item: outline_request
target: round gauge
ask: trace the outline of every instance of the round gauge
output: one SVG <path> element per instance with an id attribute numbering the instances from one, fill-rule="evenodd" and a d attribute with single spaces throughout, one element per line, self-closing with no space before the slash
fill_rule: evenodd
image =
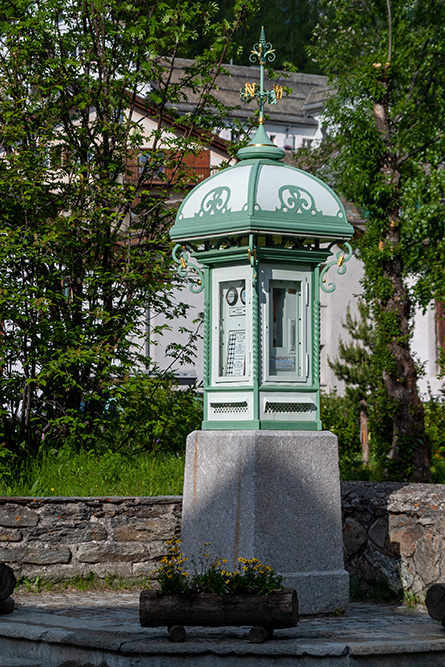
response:
<path id="1" fill-rule="evenodd" d="M 244 286 L 241 290 L 240 295 L 241 302 L 245 305 L 246 301 L 245 302 L 246 295 L 246 291 Z"/>
<path id="2" fill-rule="evenodd" d="M 238 297 L 237 291 L 235 288 L 231 287 L 232 288 L 229 288 L 226 294 L 226 300 L 229 305 L 229 306 L 233 306 L 237 303 Z"/>

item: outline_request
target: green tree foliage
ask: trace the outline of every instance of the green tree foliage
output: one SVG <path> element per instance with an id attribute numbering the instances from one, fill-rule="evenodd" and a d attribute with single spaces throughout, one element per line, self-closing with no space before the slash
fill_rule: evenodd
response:
<path id="1" fill-rule="evenodd" d="M 348 340 L 340 340 L 336 358 L 328 361 L 337 378 L 345 382 L 345 395 L 341 397 L 332 395 L 324 399 L 324 407 L 327 417 L 333 424 L 333 430 L 347 451 L 342 453 L 349 456 L 350 461 L 357 460 L 363 456 L 360 444 L 366 434 L 360 432 L 364 425 L 362 419 L 366 417 L 368 434 L 372 449 L 373 459 L 378 469 L 375 473 L 384 477 L 384 470 L 387 451 L 388 435 L 392 427 L 391 420 L 387 407 L 387 397 L 382 377 L 382 369 L 378 363 L 379 358 L 374 353 L 376 342 L 376 328 L 370 316 L 368 303 L 358 300 L 358 312 L 355 317 L 348 308 L 343 326 L 348 334 Z M 357 468 L 353 473 L 363 474 Z M 335 412 L 339 413 L 336 417 Z"/>
<path id="2" fill-rule="evenodd" d="M 236 43 L 242 47 L 242 52 L 234 57 L 234 63 L 242 65 L 248 64 L 248 58 L 253 44 L 257 42 L 261 27 L 264 26 L 267 39 L 273 44 L 277 58 L 273 67 L 284 69 L 290 67 L 308 73 L 320 73 L 319 66 L 307 53 L 307 47 L 311 41 L 313 31 L 319 20 L 319 0 L 259 0 L 259 11 L 250 18 L 246 26 L 239 31 L 235 37 Z M 221 16 L 231 17 L 233 12 L 233 2 L 226 0 L 222 0 L 219 4 Z"/>
<path id="3" fill-rule="evenodd" d="M 0 230 L 0 312 L 1 332 L 0 363 L 1 441 L 13 451 L 32 452 L 44 441 L 58 444 L 67 434 L 92 442 L 101 429 L 110 400 L 119 401 L 130 373 L 138 367 L 153 374 L 157 370 L 143 354 L 144 341 L 157 329 L 146 332 L 143 315 L 148 304 L 152 313 L 164 312 L 173 320 L 185 310 L 172 299 L 174 284 L 167 232 L 175 212 L 175 202 L 194 180 L 183 158 L 198 151 L 221 121 L 212 111 L 212 89 L 222 63 L 232 56 L 231 38 L 255 5 L 249 0 L 236 0 L 231 21 L 217 22 L 217 4 L 198 0 L 139 1 L 131 4 L 120 0 L 48 0 L 44 2 L 0 0 L 0 147 L 0 196 L 2 203 Z M 179 78 L 172 75 L 180 45 L 187 44 L 190 55 L 202 32 L 210 44 Z M 174 108 L 192 89 L 195 102 L 187 115 L 177 118 Z M 139 103 L 155 122 L 148 136 L 137 113 Z M 146 148 L 142 161 L 138 156 L 141 148 Z"/>
<path id="4" fill-rule="evenodd" d="M 350 336 L 350 342 L 340 340 L 336 359 L 328 361 L 337 378 L 345 382 L 345 392 L 352 402 L 358 405 L 360 401 L 369 397 L 379 379 L 373 373 L 373 350 L 375 343 L 375 330 L 370 320 L 367 304 L 362 301 L 358 301 L 358 316 L 353 316 L 348 306 L 345 320 L 342 324 Z"/>
<path id="5" fill-rule="evenodd" d="M 364 291 L 376 328 L 372 361 L 381 372 L 387 397 L 386 410 L 392 421 L 391 432 L 387 434 L 388 475 L 404 479 L 425 480 L 429 479 L 430 445 L 425 433 L 424 414 L 417 388 L 417 367 L 410 348 L 413 308 L 416 303 L 424 307 L 433 298 L 444 299 L 443 267 L 445 254 L 444 175 L 443 163 L 445 146 L 445 5 L 440 0 L 366 0 L 328 0 L 323 3 L 323 18 L 316 32 L 317 43 L 312 53 L 330 79 L 334 93 L 327 104 L 327 119 L 332 129 L 329 167 L 324 171 L 347 198 L 363 207 L 367 221 L 366 233 L 358 241 L 359 253 L 365 268 Z"/>

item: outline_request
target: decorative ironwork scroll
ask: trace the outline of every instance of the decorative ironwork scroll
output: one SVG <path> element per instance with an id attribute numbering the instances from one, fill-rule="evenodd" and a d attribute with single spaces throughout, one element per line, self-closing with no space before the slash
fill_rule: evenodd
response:
<path id="1" fill-rule="evenodd" d="M 190 254 L 194 251 L 189 246 L 182 244 L 176 244 L 173 249 L 172 254 L 173 259 L 178 265 L 177 272 L 180 277 L 185 278 L 189 273 L 189 271 L 193 271 L 198 275 L 198 279 L 196 282 L 192 282 L 189 286 L 190 292 L 197 294 L 201 292 L 204 288 L 204 276 L 203 271 L 199 265 L 191 262 L 190 259 Z"/>
<path id="2" fill-rule="evenodd" d="M 345 263 L 351 259 L 353 252 L 351 245 L 347 242 L 341 243 L 346 247 L 347 253 L 341 249 L 336 253 L 336 259 L 328 263 L 321 272 L 320 277 L 320 288 L 326 293 L 331 293 L 336 290 L 336 285 L 332 282 L 326 283 L 325 275 L 332 265 L 337 265 L 337 274 L 344 275 L 346 271 Z M 329 251 L 336 243 L 335 241 L 328 246 Z"/>

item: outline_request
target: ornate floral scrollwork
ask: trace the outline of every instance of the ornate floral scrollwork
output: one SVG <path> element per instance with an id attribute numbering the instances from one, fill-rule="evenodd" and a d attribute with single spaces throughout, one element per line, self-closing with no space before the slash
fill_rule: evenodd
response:
<path id="1" fill-rule="evenodd" d="M 322 213 L 316 208 L 315 201 L 311 193 L 303 188 L 293 185 L 285 185 L 280 188 L 278 194 L 281 206 L 276 208 L 276 212 L 293 213 L 300 214 L 304 212 L 309 212 L 316 218 L 322 217 Z"/>
<path id="2" fill-rule="evenodd" d="M 336 285 L 332 282 L 326 284 L 326 279 L 324 276 L 331 266 L 337 265 L 337 274 L 342 275 L 346 273 L 346 268 L 345 263 L 351 259 L 353 252 L 351 245 L 347 242 L 343 242 L 342 245 L 346 246 L 347 254 L 341 248 L 336 254 L 336 259 L 328 263 L 321 272 L 320 277 L 320 285 L 322 290 L 326 293 L 331 293 L 336 290 Z M 329 251 L 336 243 L 335 241 L 328 246 Z"/>
<path id="3" fill-rule="evenodd" d="M 186 245 L 180 244 L 176 244 L 172 251 L 173 260 L 178 264 L 177 272 L 180 277 L 187 277 L 189 271 L 193 271 L 197 273 L 199 278 L 196 282 L 192 282 L 189 286 L 190 292 L 197 294 L 201 292 L 204 288 L 204 275 L 202 269 L 196 264 L 190 262 L 190 256 L 192 249 Z"/>
<path id="4" fill-rule="evenodd" d="M 227 204 L 230 198 L 231 192 L 227 186 L 220 186 L 207 193 L 201 203 L 200 209 L 194 216 L 201 217 L 205 214 L 210 215 L 230 213 L 231 209 L 227 208 Z"/>

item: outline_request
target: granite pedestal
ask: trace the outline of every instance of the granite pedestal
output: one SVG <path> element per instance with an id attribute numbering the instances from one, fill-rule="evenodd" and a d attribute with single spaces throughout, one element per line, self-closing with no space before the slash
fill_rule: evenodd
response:
<path id="1" fill-rule="evenodd" d="M 239 557 L 256 557 L 284 576 L 284 585 L 296 588 L 301 614 L 311 614 L 343 610 L 348 602 L 349 585 L 348 574 L 344 569 L 337 439 L 331 432 L 297 431 L 250 431 L 195 431 L 188 436 L 187 443 L 182 523 L 182 550 L 187 557 L 195 556 L 195 561 L 203 551 L 204 543 L 210 543 L 205 552 L 228 559 L 227 568 L 237 568 Z"/>

